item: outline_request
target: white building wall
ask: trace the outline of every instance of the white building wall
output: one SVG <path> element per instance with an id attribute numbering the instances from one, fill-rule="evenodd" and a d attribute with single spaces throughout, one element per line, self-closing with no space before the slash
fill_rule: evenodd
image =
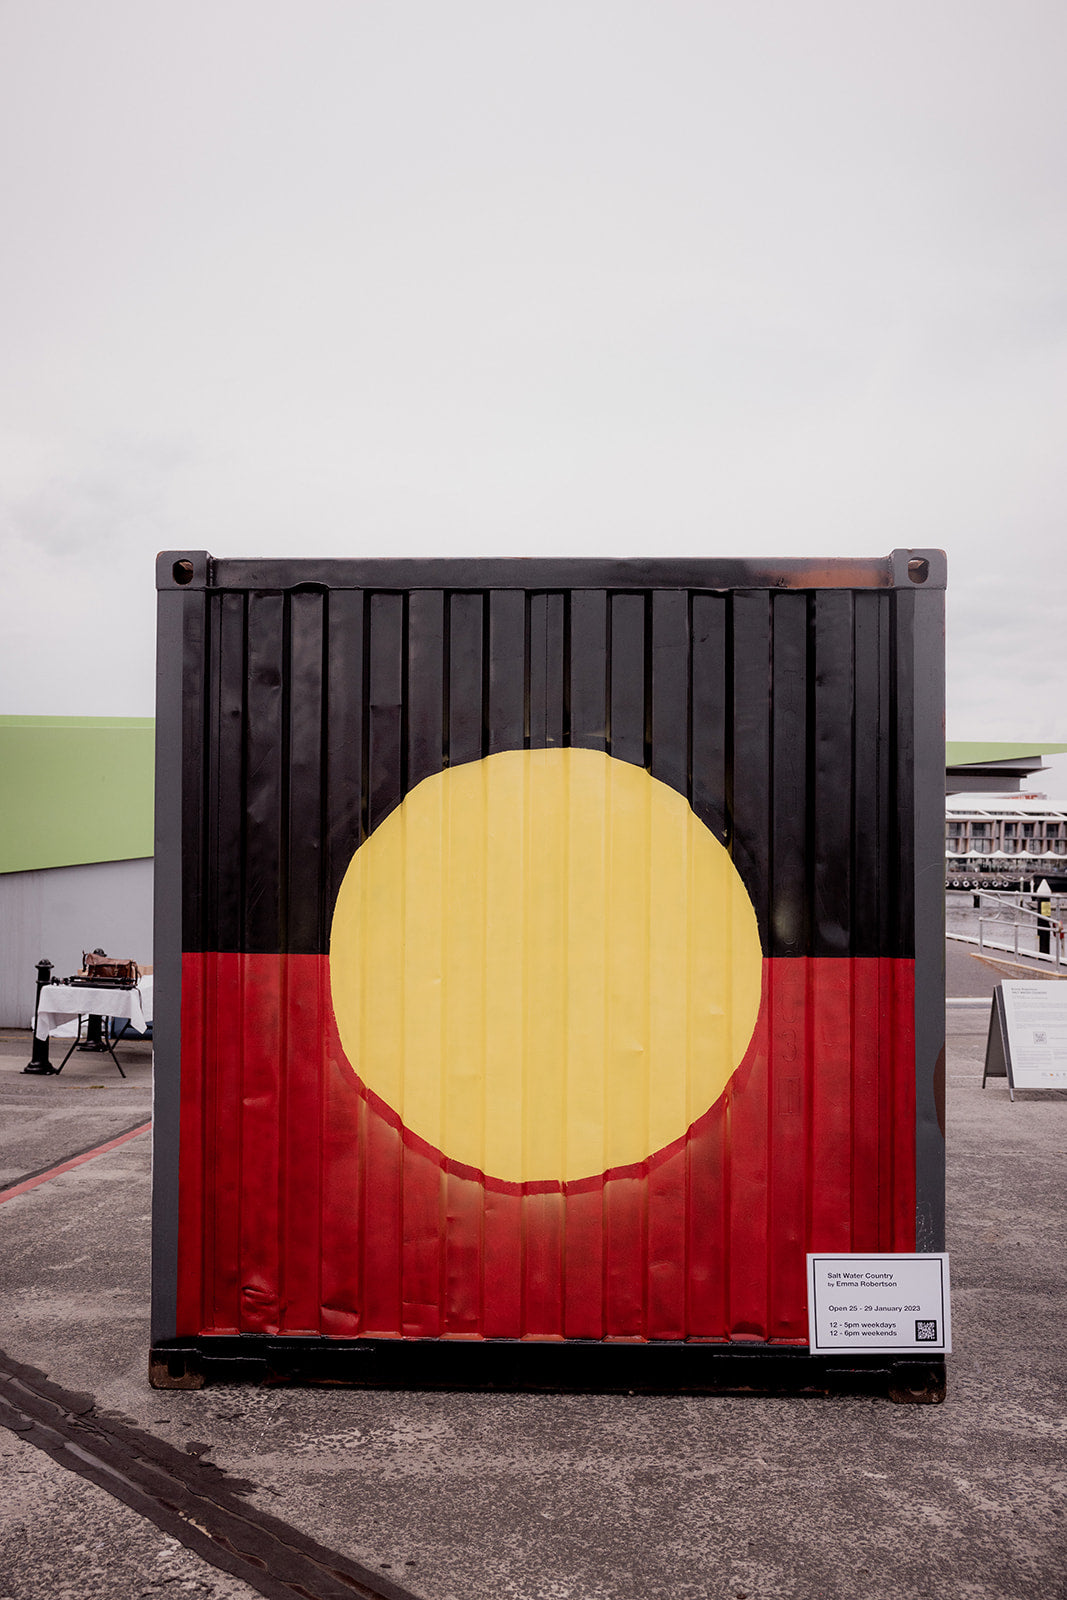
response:
<path id="1" fill-rule="evenodd" d="M 36 988 L 36 963 L 43 956 L 53 961 L 55 978 L 68 977 L 79 971 L 83 951 L 103 948 L 108 954 L 152 964 L 153 860 L 149 858 L 0 874 L 0 1027 L 29 1028 L 32 1018 Z"/>

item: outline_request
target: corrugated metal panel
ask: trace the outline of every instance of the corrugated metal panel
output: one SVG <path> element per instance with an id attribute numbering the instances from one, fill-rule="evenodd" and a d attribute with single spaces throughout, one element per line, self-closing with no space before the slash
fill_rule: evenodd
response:
<path id="1" fill-rule="evenodd" d="M 192 585 L 176 590 L 164 557 L 161 603 L 182 609 L 184 684 L 181 715 L 182 1007 L 180 1159 L 163 1160 L 160 1193 L 179 1203 L 178 1233 L 159 1236 L 156 1337 L 233 1333 L 562 1339 L 806 1341 L 805 1250 L 916 1248 L 915 773 L 916 606 L 938 605 L 943 575 L 932 552 L 900 553 L 869 563 L 214 563 L 191 557 Z M 678 1001 L 692 1039 L 708 978 L 679 986 L 672 964 L 704 961 L 696 873 L 725 849 L 752 906 L 760 996 L 756 1026 L 722 1092 L 700 1102 L 700 1077 L 663 1020 Z M 346 1021 L 329 944 L 345 876 L 363 846 L 360 895 L 351 946 L 365 986 Z M 612 1143 L 628 1052 L 647 1074 L 636 1145 Z M 439 1006 L 441 1106 L 407 1066 Z M 508 1064 L 516 1052 L 549 1063 L 556 1040 L 565 1059 L 556 1088 Z M 446 929 L 419 968 L 412 926 L 433 913 Z M 525 851 L 507 890 L 500 879 L 509 827 Z M 524 973 L 510 973 L 509 894 L 514 899 Z M 599 853 L 589 794 L 604 793 L 606 849 Z M 589 1033 L 590 990 L 604 995 L 601 1041 Z M 935 565 L 922 591 L 907 576 L 909 557 Z M 492 847 L 471 842 L 479 795 Z M 936 1149 L 919 1181 L 937 1197 Z M 600 1095 L 603 1126 L 578 1136 Z M 723 947 L 730 961 L 743 941 L 743 918 Z M 475 789 L 441 775 L 477 772 Z"/>

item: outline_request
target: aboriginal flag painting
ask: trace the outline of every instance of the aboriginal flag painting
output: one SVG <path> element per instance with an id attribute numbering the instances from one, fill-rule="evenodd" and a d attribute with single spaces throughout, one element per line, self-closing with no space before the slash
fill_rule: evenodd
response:
<path id="1" fill-rule="evenodd" d="M 807 1344 L 805 1252 L 916 1250 L 916 1116 L 913 762 L 915 593 L 871 561 L 857 580 L 793 562 L 787 578 L 728 582 L 727 563 L 357 562 L 209 563 L 205 580 L 163 598 L 180 606 L 180 714 L 180 1123 L 172 1336 L 311 1335 L 338 1339 L 691 1340 Z"/>

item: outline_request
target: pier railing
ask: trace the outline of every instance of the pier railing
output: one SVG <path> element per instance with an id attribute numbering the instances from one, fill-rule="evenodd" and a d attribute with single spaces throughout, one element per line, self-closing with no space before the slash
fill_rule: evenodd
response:
<path id="1" fill-rule="evenodd" d="M 1029 959 L 1046 962 L 1058 968 L 1065 964 L 1064 947 L 1067 925 L 1063 920 L 1034 911 L 1015 902 L 1009 903 L 1004 897 L 985 891 L 976 891 L 978 900 L 991 900 L 1002 909 L 998 914 L 978 918 L 978 945 L 980 954 L 986 949 L 1004 951 L 1012 947 L 1017 960 L 1020 954 L 1019 943 L 1020 931 L 1049 932 L 1049 952 L 1027 950 L 1022 953 Z M 986 936 L 986 927 L 1011 927 L 1013 946 L 997 944 Z"/>

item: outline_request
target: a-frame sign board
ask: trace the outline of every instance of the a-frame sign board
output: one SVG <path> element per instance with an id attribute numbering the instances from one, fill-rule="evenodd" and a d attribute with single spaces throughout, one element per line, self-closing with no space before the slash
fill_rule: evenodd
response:
<path id="1" fill-rule="evenodd" d="M 987 1079 L 995 1077 L 1008 1077 L 1010 1099 L 1014 1100 L 1014 1086 L 1009 1063 L 1010 1057 L 1003 1003 L 1002 985 L 998 984 L 993 994 L 982 1084 L 984 1089 Z"/>
<path id="2" fill-rule="evenodd" d="M 993 996 L 982 1085 L 991 1077 L 1007 1077 L 1011 1100 L 1016 1088 L 1067 1088 L 1067 984 L 1052 979 L 998 982 Z"/>

